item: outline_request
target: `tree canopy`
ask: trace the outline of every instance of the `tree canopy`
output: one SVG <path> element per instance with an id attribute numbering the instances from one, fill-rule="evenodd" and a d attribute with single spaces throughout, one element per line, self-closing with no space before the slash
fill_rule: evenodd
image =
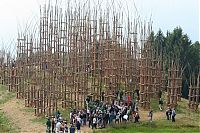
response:
<path id="1" fill-rule="evenodd" d="M 184 34 L 182 28 L 178 27 L 171 32 L 168 31 L 165 36 L 161 30 L 158 31 L 157 34 L 152 33 L 153 39 L 153 44 L 157 49 L 159 54 L 161 54 L 164 62 L 165 62 L 166 66 L 166 72 L 168 67 L 167 64 L 169 64 L 170 59 L 173 59 L 177 61 L 180 65 L 182 70 L 183 76 L 182 89 L 182 93 L 183 97 L 187 98 L 188 95 L 189 83 L 190 76 L 193 74 L 197 75 L 200 70 L 200 43 L 197 41 L 194 43 L 190 40 L 187 34 Z"/>

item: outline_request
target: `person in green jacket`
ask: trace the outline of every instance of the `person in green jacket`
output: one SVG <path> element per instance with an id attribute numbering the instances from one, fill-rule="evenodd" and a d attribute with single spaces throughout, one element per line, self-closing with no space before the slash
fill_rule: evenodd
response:
<path id="1" fill-rule="evenodd" d="M 51 126 L 51 122 L 49 117 L 46 123 L 47 128 L 47 132 L 50 133 Z"/>

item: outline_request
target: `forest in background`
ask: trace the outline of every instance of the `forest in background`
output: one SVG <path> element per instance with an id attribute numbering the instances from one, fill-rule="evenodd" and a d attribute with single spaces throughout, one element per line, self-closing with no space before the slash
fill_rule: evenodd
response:
<path id="1" fill-rule="evenodd" d="M 152 32 L 151 37 L 154 47 L 156 47 L 158 51 L 158 53 L 162 55 L 162 59 L 165 65 L 166 73 L 166 79 L 167 77 L 167 72 L 168 68 L 167 64 L 169 64 L 169 60 L 172 59 L 176 59 L 176 61 L 180 64 L 182 71 L 182 97 L 187 98 L 188 98 L 189 89 L 190 81 L 190 77 L 193 75 L 197 76 L 200 70 L 200 43 L 197 41 L 193 43 L 192 42 L 187 34 L 184 33 L 181 27 L 177 27 L 171 32 L 167 31 L 166 35 L 160 30 L 156 33 Z M 166 85 L 167 87 L 167 83 L 166 81 Z"/>

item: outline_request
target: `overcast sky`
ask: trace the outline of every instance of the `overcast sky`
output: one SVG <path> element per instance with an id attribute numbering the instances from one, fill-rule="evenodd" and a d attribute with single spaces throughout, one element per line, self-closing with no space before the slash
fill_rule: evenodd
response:
<path id="1" fill-rule="evenodd" d="M 193 43 L 199 39 L 199 4 L 198 0 L 119 0 L 119 3 L 123 6 L 122 10 L 127 10 L 128 8 L 130 14 L 135 13 L 134 2 L 136 6 L 138 13 L 141 17 L 141 19 L 149 19 L 150 17 L 153 21 L 153 29 L 156 33 L 159 28 L 165 33 L 168 30 L 172 31 L 175 27 L 179 26 L 182 27 L 183 31 L 188 34 Z M 38 20 L 39 14 L 39 5 L 43 4 L 46 0 L 0 0 L 0 44 L 2 47 L 2 41 L 4 44 L 8 44 L 12 41 L 16 42 L 17 34 L 18 29 L 23 29 L 23 25 L 25 25 L 30 22 Z M 68 0 L 60 0 L 63 5 Z M 98 1 L 103 1 L 101 0 L 95 0 Z M 114 0 L 107 0 L 112 1 Z"/>

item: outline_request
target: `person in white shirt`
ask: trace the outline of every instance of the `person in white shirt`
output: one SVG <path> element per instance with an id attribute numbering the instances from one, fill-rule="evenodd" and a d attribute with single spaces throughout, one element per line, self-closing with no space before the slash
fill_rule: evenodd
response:
<path id="1" fill-rule="evenodd" d="M 76 119 L 79 123 L 81 123 L 81 119 L 78 115 Z"/>
<path id="2" fill-rule="evenodd" d="M 61 125 L 61 122 L 59 120 L 56 125 L 56 133 L 59 133 Z"/>
<path id="3" fill-rule="evenodd" d="M 95 115 L 93 119 L 92 129 L 95 128 L 96 130 L 97 126 L 97 119 Z"/>

